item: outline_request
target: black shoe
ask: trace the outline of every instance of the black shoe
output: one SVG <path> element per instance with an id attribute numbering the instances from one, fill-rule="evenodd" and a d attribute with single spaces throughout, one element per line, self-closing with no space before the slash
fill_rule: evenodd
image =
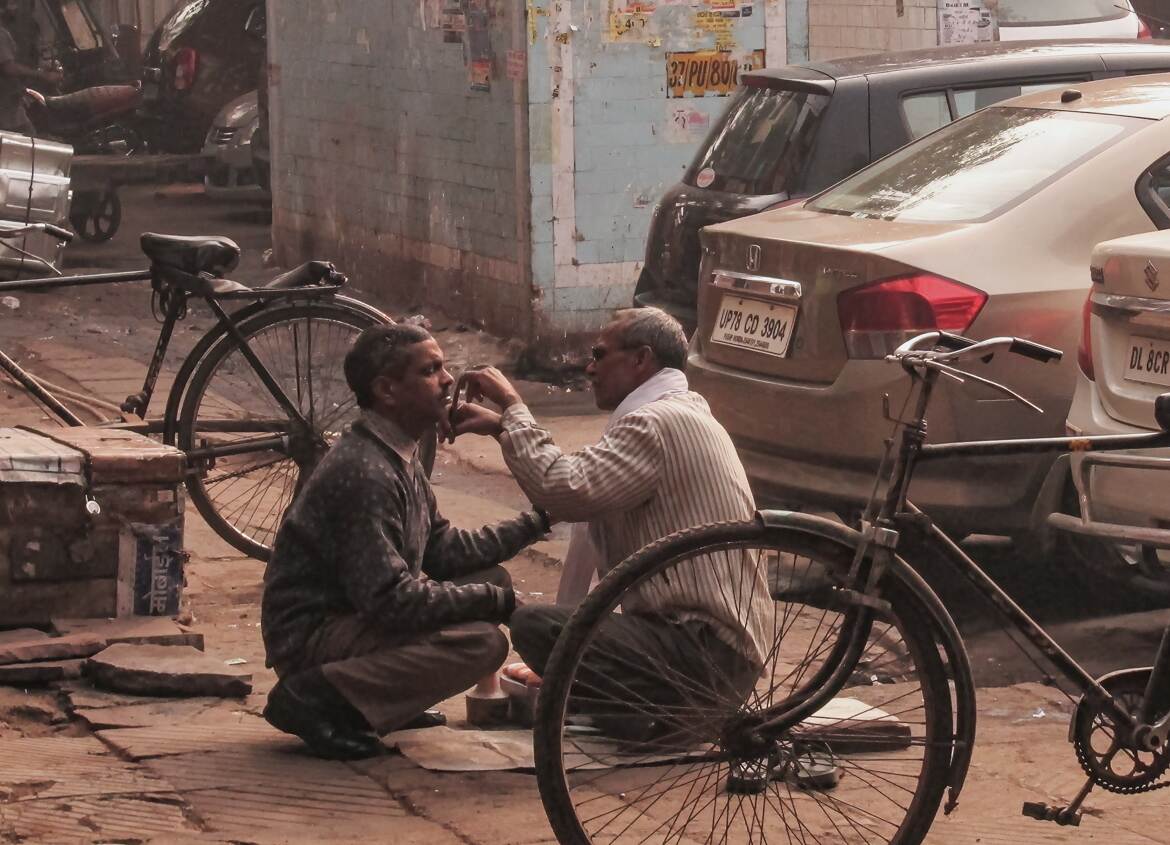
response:
<path id="1" fill-rule="evenodd" d="M 264 718 L 277 729 L 297 736 L 304 741 L 314 755 L 325 759 L 340 760 L 364 759 L 385 753 L 385 748 L 375 734 L 344 728 L 335 723 L 328 713 L 307 697 L 299 695 L 283 681 L 277 684 L 269 694 L 266 706 L 263 712 Z"/>
<path id="2" fill-rule="evenodd" d="M 434 709 L 430 709 L 425 711 L 395 730 L 408 730 L 430 728 L 448 725 L 448 718 L 441 712 Z"/>

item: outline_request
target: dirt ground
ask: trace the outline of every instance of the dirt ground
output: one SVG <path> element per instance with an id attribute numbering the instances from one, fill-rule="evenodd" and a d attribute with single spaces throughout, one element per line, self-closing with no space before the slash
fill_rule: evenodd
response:
<path id="1" fill-rule="evenodd" d="M 164 701 L 120 729 L 95 730 L 69 711 L 63 691 L 0 689 L 0 842 L 309 842 L 384 841 L 480 845 L 553 841 L 531 773 L 515 772 L 434 773 L 394 754 L 371 763 L 350 765 L 312 760 L 257 718 L 274 678 L 264 667 L 258 612 L 263 564 L 242 556 L 210 531 L 192 507 L 187 509 L 185 544 L 191 556 L 187 569 L 186 621 L 205 637 L 207 653 L 222 660 L 243 660 L 254 676 L 255 693 L 246 699 L 193 707 Z M 978 738 L 974 762 L 958 812 L 937 822 L 927 841 L 933 845 L 1070 842 L 1170 844 L 1166 792 L 1130 798 L 1094 792 L 1081 828 L 1063 828 L 1020 818 L 1024 800 L 1067 801 L 1084 782 L 1066 737 L 1072 704 L 998 634 L 973 634 L 969 644 L 981 681 Z M 153 343 L 151 302 L 145 285 L 17 295 L 19 308 L 0 305 L 1 346 L 39 375 L 70 389 L 117 402 L 133 390 Z M 70 247 L 70 263 L 76 268 L 128 269 L 139 266 L 135 234 L 149 227 L 184 234 L 228 233 L 245 249 L 238 278 L 254 282 L 275 271 L 262 267 L 268 237 L 264 212 L 256 207 L 210 202 L 198 190 L 129 191 L 122 231 L 110 245 Z M 508 516 L 527 505 L 489 440 L 465 438 L 440 450 L 433 477 L 441 509 L 455 524 L 473 527 Z M 1170 614 L 1146 612 L 1064 623 L 1059 639 L 1099 671 L 1150 661 L 1159 628 Z M 605 423 L 587 394 L 575 388 L 525 383 L 524 393 L 564 446 L 577 447 L 595 440 Z M 527 601 L 552 601 L 568 537 L 561 527 L 508 566 Z M 438 338 L 455 366 L 514 361 L 517 347 L 430 313 Z M 0 411 L 5 425 L 45 422 L 48 418 L 18 390 L 0 381 Z M 181 328 L 169 365 L 173 366 L 211 319 L 196 310 Z M 1033 599 L 1034 610 L 1064 617 L 1057 584 Z M 463 725 L 463 702 L 458 696 L 441 705 L 455 728 Z M 1000 570 L 1018 570 L 1019 559 L 992 546 Z M 377 302 L 395 317 L 409 316 L 410 303 Z M 967 613 L 972 632 L 986 628 L 981 613 Z M 105 702 L 101 706 L 140 706 L 142 702 Z M 1133 610 L 1120 600 L 1111 609 Z"/>

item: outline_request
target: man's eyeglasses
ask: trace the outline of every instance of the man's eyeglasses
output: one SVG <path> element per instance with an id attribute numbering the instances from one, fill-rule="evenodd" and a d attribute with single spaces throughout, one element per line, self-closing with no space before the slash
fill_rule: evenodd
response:
<path id="1" fill-rule="evenodd" d="M 610 353 L 616 351 L 628 351 L 642 348 L 639 346 L 621 346 L 614 349 L 609 349 L 603 346 L 593 345 L 590 351 L 591 357 L 594 362 L 600 362 Z"/>

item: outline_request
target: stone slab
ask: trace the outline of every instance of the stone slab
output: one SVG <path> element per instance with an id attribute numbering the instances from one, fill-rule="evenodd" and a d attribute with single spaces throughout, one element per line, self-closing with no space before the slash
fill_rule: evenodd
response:
<path id="1" fill-rule="evenodd" d="M 151 771 L 120 759 L 96 737 L 51 737 L 0 739 L 0 760 L 4 761 L 0 769 L 0 806 L 22 801 L 39 801 L 116 793 L 172 792 L 171 787 Z"/>
<path id="2" fill-rule="evenodd" d="M 532 775 L 512 772 L 485 772 L 445 773 L 439 778 L 420 773 L 416 767 L 405 765 L 401 757 L 387 757 L 352 764 L 383 785 L 392 793 L 405 796 L 411 807 L 425 817 L 443 820 L 446 827 L 464 838 L 464 842 L 485 843 L 507 843 L 511 845 L 537 845 L 556 841 L 541 807 L 535 779 Z M 767 841 L 789 841 L 781 835 Z M 501 812 L 501 808 L 516 809 L 520 812 Z M 618 837 L 620 842 L 637 840 Z"/>
<path id="3" fill-rule="evenodd" d="M 89 468 L 92 484 L 126 484 L 139 483 L 176 484 L 183 481 L 185 469 L 185 459 L 180 451 L 141 434 L 120 429 L 83 426 L 39 430 L 31 429 L 38 434 L 83 453 L 88 457 Z"/>
<path id="4" fill-rule="evenodd" d="M 49 661 L 88 657 L 102 651 L 108 644 L 100 637 L 90 634 L 80 634 L 75 636 L 52 638 L 44 638 L 0 644 L 0 665 Z"/>
<path id="5" fill-rule="evenodd" d="M 208 753 L 190 753 L 148 760 L 143 765 L 170 784 L 190 803 L 210 834 L 251 842 L 316 841 L 385 841 L 392 830 L 395 843 L 453 845 L 461 840 L 437 823 L 413 815 L 376 781 L 345 764 L 308 757 L 294 746 L 240 746 Z"/>
<path id="6" fill-rule="evenodd" d="M 42 631 L 31 628 L 22 628 L 17 630 L 0 631 L 0 646 L 11 643 L 21 643 L 48 639 L 50 635 Z"/>
<path id="7" fill-rule="evenodd" d="M 53 618 L 52 624 L 55 631 L 62 635 L 69 635 L 86 633 L 100 636 L 110 645 L 125 643 L 143 645 L 183 645 L 190 646 L 200 651 L 204 649 L 204 635 L 185 628 L 168 617 L 154 617 L 132 616 L 119 618 L 81 619 Z"/>
<path id="8" fill-rule="evenodd" d="M 174 793 L 154 792 L 145 794 L 80 796 L 58 801 L 26 801 L 13 804 L 0 804 L 0 827 L 7 841 L 33 843 L 44 845 L 77 845 L 81 843 L 214 842 L 201 836 L 199 826 L 187 816 L 182 798 Z"/>
<path id="9" fill-rule="evenodd" d="M 143 695 L 178 696 L 213 696 L 234 697 L 246 695 L 252 691 L 251 674 L 237 670 L 189 646 L 134 645 L 122 643 L 111 646 L 87 660 L 85 671 L 97 686 L 114 691 Z"/>
<path id="10" fill-rule="evenodd" d="M 38 686 L 81 677 L 83 659 L 62 661 L 25 663 L 0 666 L 0 685 L 15 686 Z"/>
<path id="11" fill-rule="evenodd" d="M 236 702 L 217 698 L 196 698 L 192 699 L 151 700 L 146 702 L 105 707 L 72 709 L 73 715 L 87 723 L 92 730 L 101 730 L 115 728 L 136 728 L 183 724 L 232 723 L 247 714 Z"/>
<path id="12" fill-rule="evenodd" d="M 62 685 L 61 691 L 69 711 L 86 708 L 103 708 L 133 705 L 171 700 L 177 701 L 182 699 L 167 699 L 154 696 L 141 696 L 110 692 L 93 688 L 86 680 L 70 681 Z"/>
<path id="13" fill-rule="evenodd" d="M 304 746 L 299 739 L 276 730 L 259 717 L 245 715 L 231 721 L 221 720 L 212 723 L 185 725 L 164 725 L 142 728 L 110 729 L 101 732 L 101 739 L 130 759 L 140 760 L 206 751 L 218 751 L 247 747 L 254 748 L 263 747 L 282 751 L 289 755 L 303 753 Z M 302 757 L 286 756 L 286 762 L 299 764 Z"/>

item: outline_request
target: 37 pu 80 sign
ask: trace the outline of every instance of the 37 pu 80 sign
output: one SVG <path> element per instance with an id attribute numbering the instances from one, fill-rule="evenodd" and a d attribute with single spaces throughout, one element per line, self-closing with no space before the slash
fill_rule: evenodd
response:
<path id="1" fill-rule="evenodd" d="M 750 350 L 780 357 L 786 357 L 791 341 L 797 310 L 795 306 L 776 303 L 769 303 L 725 294 L 710 335 L 711 342 Z"/>
<path id="2" fill-rule="evenodd" d="M 710 94 L 725 96 L 731 93 L 739 83 L 739 74 L 764 67 L 765 54 L 761 48 L 746 55 L 734 56 L 730 50 L 671 52 L 666 54 L 667 70 L 667 98 L 680 98 L 685 96 L 702 97 Z"/>

